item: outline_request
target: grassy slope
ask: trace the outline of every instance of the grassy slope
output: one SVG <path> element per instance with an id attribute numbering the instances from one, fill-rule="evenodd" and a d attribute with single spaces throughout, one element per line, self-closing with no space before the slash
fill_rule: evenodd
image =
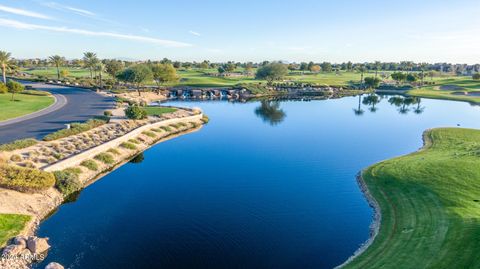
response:
<path id="1" fill-rule="evenodd" d="M 178 109 L 167 107 L 157 107 L 151 106 L 153 107 L 145 107 L 143 108 L 147 111 L 148 115 L 160 115 L 166 113 L 170 113 L 175 111 Z"/>
<path id="2" fill-rule="evenodd" d="M 0 104 L 1 110 L 0 117 L 0 121 L 9 119 L 28 114 L 50 106 L 54 101 L 53 97 L 49 96 L 44 96 L 21 94 L 15 94 L 15 101 L 11 101 L 11 94 L 0 94 Z"/>
<path id="3" fill-rule="evenodd" d="M 480 81 L 476 81 L 469 77 L 449 77 L 447 78 L 440 78 L 435 80 L 436 85 L 432 86 L 424 87 L 419 89 L 415 89 L 408 91 L 408 94 L 415 96 L 422 97 L 441 99 L 451 100 L 464 101 L 475 103 L 480 103 L 480 96 L 456 95 L 451 94 L 454 92 L 462 91 L 463 92 L 480 91 Z M 449 85 L 458 86 L 460 89 L 450 90 L 442 90 L 441 86 Z"/>
<path id="4" fill-rule="evenodd" d="M 9 239 L 15 236 L 21 232 L 24 228 L 26 224 L 32 217 L 24 215 L 8 214 L 0 214 L 0 247 L 3 247 Z"/>
<path id="5" fill-rule="evenodd" d="M 480 260 L 477 255 L 480 250 L 480 172 L 480 130 L 444 128 L 428 131 L 425 135 L 426 144 L 424 149 L 412 154 L 378 163 L 370 167 L 363 173 L 363 177 L 370 191 L 381 207 L 382 220 L 379 233 L 371 246 L 361 255 L 348 264 L 345 268 L 480 268 Z"/>

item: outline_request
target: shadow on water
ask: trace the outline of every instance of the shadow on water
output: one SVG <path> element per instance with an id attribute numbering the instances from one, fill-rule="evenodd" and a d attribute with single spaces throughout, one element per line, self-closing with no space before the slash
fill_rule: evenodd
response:
<path id="1" fill-rule="evenodd" d="M 139 154 L 132 158 L 129 162 L 129 163 L 138 164 L 143 162 L 144 160 L 144 154 L 143 152 Z"/>

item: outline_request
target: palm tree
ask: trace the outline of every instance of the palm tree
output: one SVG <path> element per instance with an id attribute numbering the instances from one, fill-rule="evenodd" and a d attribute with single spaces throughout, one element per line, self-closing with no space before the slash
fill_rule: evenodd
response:
<path id="1" fill-rule="evenodd" d="M 93 78 L 93 70 L 95 66 L 95 62 L 98 60 L 96 54 L 92 52 L 85 52 L 84 55 L 83 59 L 84 63 L 84 66 L 88 68 L 90 72 L 90 76 L 92 80 Z"/>
<path id="2" fill-rule="evenodd" d="M 365 65 L 362 64 L 358 66 L 357 69 L 361 74 L 361 81 L 360 81 L 363 86 L 364 80 L 364 74 L 367 70 L 367 67 L 366 69 Z"/>
<path id="3" fill-rule="evenodd" d="M 4 51 L 0 51 L 0 63 L 2 71 L 3 81 L 3 83 L 6 83 L 6 73 L 7 69 L 11 68 L 11 62 L 10 64 L 11 58 L 11 53 Z"/>
<path id="4" fill-rule="evenodd" d="M 99 85 L 101 89 L 102 87 L 102 73 L 104 70 L 104 65 L 103 63 L 99 61 L 100 62 L 96 64 L 94 70 L 96 73 L 98 70 L 99 74 Z"/>
<path id="5" fill-rule="evenodd" d="M 374 65 L 375 67 L 375 78 L 377 78 L 378 72 L 380 70 L 381 66 L 381 62 L 379 61 L 375 61 Z"/>
<path id="6" fill-rule="evenodd" d="M 64 64 L 65 60 L 65 58 L 58 55 L 54 55 L 49 57 L 50 62 L 56 66 L 57 72 L 57 79 L 60 80 L 60 69 L 59 71 L 60 66 Z"/>

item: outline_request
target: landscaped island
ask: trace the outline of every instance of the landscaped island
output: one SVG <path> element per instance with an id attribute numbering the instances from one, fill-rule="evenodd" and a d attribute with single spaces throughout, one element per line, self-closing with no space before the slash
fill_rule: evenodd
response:
<path id="1" fill-rule="evenodd" d="M 361 175 L 360 182 L 368 189 L 367 196 L 379 215 L 380 226 L 378 232 L 370 246 L 344 266 L 344 268 L 480 268 L 478 256 L 480 245 L 480 130 L 453 128 L 441 128 L 425 131 L 424 136 L 424 147 L 417 152 L 404 156 L 381 162 L 366 169 Z"/>

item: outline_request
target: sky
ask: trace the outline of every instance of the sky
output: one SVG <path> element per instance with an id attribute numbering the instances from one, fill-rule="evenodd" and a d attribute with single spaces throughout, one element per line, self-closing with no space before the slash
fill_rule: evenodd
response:
<path id="1" fill-rule="evenodd" d="M 285 61 L 289 62 L 312 61 L 346 62 L 389 61 L 442 62 L 476 64 L 480 61 L 480 0 L 406 0 L 400 1 L 380 0 L 305 0 L 301 1 L 267 0 L 235 0 L 227 1 L 201 0 L 149 1 L 145 0 L 127 1 L 71 0 L 67 1 L 31 0 L 0 0 L 0 50 L 10 51 L 15 58 L 45 58 L 56 53 L 69 59 L 80 58 L 85 51 L 94 51 L 99 57 L 138 60 L 167 58 L 182 61 L 198 61 L 209 60 L 214 62 L 235 61 Z"/>

